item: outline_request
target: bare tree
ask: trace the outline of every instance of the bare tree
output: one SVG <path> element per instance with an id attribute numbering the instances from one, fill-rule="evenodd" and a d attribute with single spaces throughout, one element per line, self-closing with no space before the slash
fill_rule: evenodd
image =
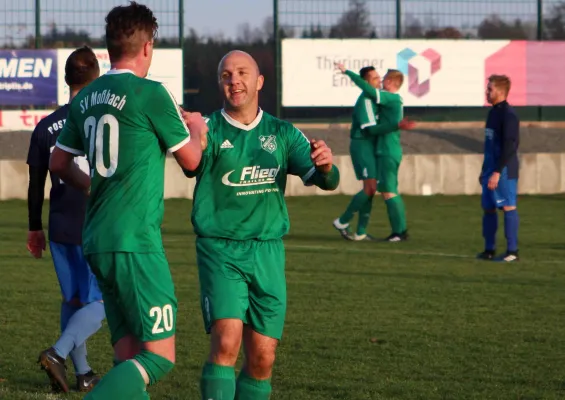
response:
<path id="1" fill-rule="evenodd" d="M 350 0 L 348 9 L 339 19 L 335 25 L 331 27 L 329 36 L 332 38 L 376 38 L 377 36 L 369 18 L 370 14 L 366 0 Z"/>

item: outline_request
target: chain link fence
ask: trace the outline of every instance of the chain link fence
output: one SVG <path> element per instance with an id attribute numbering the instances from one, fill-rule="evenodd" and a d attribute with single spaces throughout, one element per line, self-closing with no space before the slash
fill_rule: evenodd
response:
<path id="1" fill-rule="evenodd" d="M 75 0 L 2 0 L 0 4 L 0 48 L 12 49 L 23 48 L 54 48 L 88 44 L 92 46 L 102 46 L 104 33 L 105 17 L 113 7 L 128 4 L 124 1 L 115 0 L 79 1 Z M 147 0 L 142 2 L 152 9 L 158 19 L 159 27 L 159 39 L 156 46 L 167 47 L 180 47 L 183 28 L 183 0 Z"/>

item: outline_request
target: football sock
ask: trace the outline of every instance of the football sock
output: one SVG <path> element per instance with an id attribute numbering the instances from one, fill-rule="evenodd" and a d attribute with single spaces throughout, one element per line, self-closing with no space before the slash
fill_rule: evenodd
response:
<path id="1" fill-rule="evenodd" d="M 385 201 L 386 205 L 392 232 L 396 234 L 400 234 L 406 231 L 406 223 L 405 208 L 404 203 L 401 196 L 398 195 Z"/>
<path id="2" fill-rule="evenodd" d="M 168 373 L 174 368 L 174 364 L 167 359 L 157 354 L 150 352 L 146 350 L 142 350 L 139 354 L 134 357 L 134 358 L 145 370 L 149 378 L 149 385 L 153 385 L 164 377 Z"/>
<path id="3" fill-rule="evenodd" d="M 217 364 L 206 363 L 202 370 L 201 383 L 201 396 L 202 400 L 233 400 L 235 396 L 236 388 L 235 369 L 232 367 L 216 365 Z"/>
<path id="4" fill-rule="evenodd" d="M 504 220 L 505 234 L 507 241 L 507 250 L 510 252 L 516 252 L 518 249 L 518 236 L 519 218 L 517 210 L 513 210 L 504 212 Z"/>
<path id="5" fill-rule="evenodd" d="M 368 225 L 371 213 L 373 201 L 373 196 L 371 196 L 359 210 L 359 215 L 357 231 L 357 235 L 362 235 L 366 234 L 366 229 Z"/>
<path id="6" fill-rule="evenodd" d="M 75 375 L 83 375 L 89 372 L 91 368 L 88 363 L 87 359 L 87 355 L 86 342 L 84 342 L 73 349 L 69 354 L 75 368 Z"/>
<path id="7" fill-rule="evenodd" d="M 237 381 L 237 386 L 235 400 L 266 400 L 270 399 L 272 389 L 270 379 L 264 380 L 257 380 L 246 374 L 244 370 L 242 370 L 239 375 Z"/>
<path id="8" fill-rule="evenodd" d="M 498 227 L 498 217 L 497 213 L 484 213 L 483 218 L 483 236 L 485 240 L 485 250 L 490 251 L 495 251 L 496 234 Z"/>
<path id="9" fill-rule="evenodd" d="M 345 212 L 340 216 L 339 221 L 342 224 L 348 224 L 351 220 L 356 212 L 360 210 L 370 197 L 362 190 L 356 194 L 352 199 L 349 204 Z"/>
<path id="10" fill-rule="evenodd" d="M 132 359 L 119 364 L 104 375 L 100 381 L 84 398 L 84 400 L 121 400 L 125 399 L 132 400 L 140 400 L 149 398 L 147 397 L 145 381 L 139 369 Z"/>
<path id="11" fill-rule="evenodd" d="M 100 302 L 92 302 L 79 309 L 70 317 L 62 334 L 58 341 L 53 347 L 57 354 L 65 360 L 70 352 L 76 347 L 80 346 L 89 337 L 98 331 L 102 325 L 102 321 L 105 317 L 104 305 Z"/>

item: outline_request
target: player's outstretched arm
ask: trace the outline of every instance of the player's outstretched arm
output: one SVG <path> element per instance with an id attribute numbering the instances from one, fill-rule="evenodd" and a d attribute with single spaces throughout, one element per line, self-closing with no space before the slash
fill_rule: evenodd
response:
<path id="1" fill-rule="evenodd" d="M 378 104 L 386 105 L 387 104 L 394 101 L 398 101 L 399 95 L 394 93 L 391 93 L 377 89 L 372 86 L 359 75 L 352 71 L 347 69 L 341 64 L 336 63 L 336 68 L 340 70 L 344 74 L 348 76 L 363 92 L 367 96 L 374 100 Z"/>
<path id="2" fill-rule="evenodd" d="M 49 166 L 50 171 L 57 175 L 67 184 L 88 194 L 91 182 L 90 176 L 83 172 L 78 165 L 73 160 L 75 155 L 62 149 L 58 143 L 51 154 Z"/>

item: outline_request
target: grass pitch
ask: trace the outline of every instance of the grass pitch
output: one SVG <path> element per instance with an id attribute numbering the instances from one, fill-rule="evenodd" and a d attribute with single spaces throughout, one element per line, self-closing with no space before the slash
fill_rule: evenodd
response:
<path id="1" fill-rule="evenodd" d="M 522 197 L 519 202 L 521 222 L 520 245 L 522 261 L 510 265 L 476 261 L 473 256 L 482 249 L 480 203 L 478 197 L 406 197 L 411 240 L 406 243 L 355 243 L 343 241 L 330 225 L 350 200 L 343 196 L 288 198 L 292 227 L 287 239 L 288 312 L 285 333 L 278 352 L 273 381 L 273 400 L 384 399 L 565 399 L 565 248 L 563 215 L 565 196 Z M 13 400 L 34 399 L 81 399 L 80 394 L 50 395 L 47 377 L 35 363 L 40 351 L 52 345 L 58 336 L 60 295 L 49 252 L 40 260 L 33 260 L 26 250 L 27 213 L 25 201 L 0 202 L 0 398 Z M 168 200 L 163 228 L 165 245 L 176 284 L 179 303 L 176 368 L 164 381 L 149 389 L 152 399 L 199 399 L 199 373 L 208 348 L 200 313 L 192 227 L 189 221 L 191 201 Z M 103 374 L 113 365 L 107 325 L 88 342 L 89 360 L 94 370 Z M 369 232 L 383 238 L 390 233 L 382 202 L 376 198 Z M 503 224 L 501 218 L 499 240 L 503 250 Z M 73 370 L 69 359 L 69 377 L 74 385 Z"/>

